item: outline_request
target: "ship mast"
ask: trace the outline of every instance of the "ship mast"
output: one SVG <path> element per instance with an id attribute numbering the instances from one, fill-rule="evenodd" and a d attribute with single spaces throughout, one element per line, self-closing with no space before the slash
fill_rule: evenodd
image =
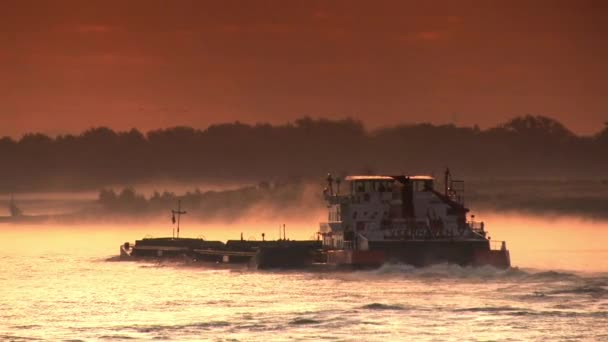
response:
<path id="1" fill-rule="evenodd" d="M 176 214 L 177 216 L 177 238 L 179 238 L 180 226 L 180 219 L 182 214 L 186 214 L 187 212 L 181 210 L 181 200 L 178 200 L 178 206 L 177 210 L 171 210 L 172 214 L 172 221 L 175 225 L 176 221 Z M 175 239 L 175 227 L 173 230 L 173 236 Z"/>
<path id="2" fill-rule="evenodd" d="M 13 194 L 11 194 L 11 199 L 9 205 L 9 210 L 12 217 L 17 217 L 22 216 L 23 213 L 21 209 L 15 203 Z"/>

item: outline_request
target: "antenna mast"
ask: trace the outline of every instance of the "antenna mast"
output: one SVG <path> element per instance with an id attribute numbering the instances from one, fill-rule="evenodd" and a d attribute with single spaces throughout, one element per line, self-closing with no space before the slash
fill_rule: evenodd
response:
<path id="1" fill-rule="evenodd" d="M 186 214 L 187 212 L 181 210 L 181 200 L 178 200 L 178 209 L 176 210 L 171 210 L 172 212 L 172 221 L 175 225 L 176 221 L 176 217 L 175 217 L 177 214 L 177 238 L 179 238 L 180 226 L 180 219 L 182 214 Z M 174 236 L 175 238 L 175 233 Z"/>

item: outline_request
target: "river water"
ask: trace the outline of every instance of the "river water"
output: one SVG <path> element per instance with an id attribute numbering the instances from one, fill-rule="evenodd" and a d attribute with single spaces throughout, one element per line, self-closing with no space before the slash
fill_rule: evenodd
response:
<path id="1" fill-rule="evenodd" d="M 146 263 L 113 261 L 120 243 L 140 237 L 151 227 L 119 230 L 100 227 L 38 227 L 0 226 L 0 340 L 175 340 L 250 341 L 287 340 L 418 341 L 475 340 L 492 341 L 549 340 L 553 341 L 608 340 L 608 248 L 602 246 L 607 243 L 608 224 L 587 222 L 581 232 L 590 235 L 587 242 L 581 244 L 579 235 L 564 235 L 560 227 L 571 227 L 572 221 L 551 221 L 532 244 L 525 221 L 512 218 L 497 218 L 494 231 L 512 239 L 509 243 L 515 267 L 507 270 L 439 265 L 418 270 L 406 265 L 387 265 L 377 270 L 349 272 L 305 271 L 259 271 L 238 267 L 227 269 L 183 263 Z M 207 237 L 215 232 L 220 236 L 221 227 L 207 227 Z M 222 231 L 232 236 L 242 227 L 228 227 Z M 502 227 L 518 225 L 520 230 L 509 231 Z"/>

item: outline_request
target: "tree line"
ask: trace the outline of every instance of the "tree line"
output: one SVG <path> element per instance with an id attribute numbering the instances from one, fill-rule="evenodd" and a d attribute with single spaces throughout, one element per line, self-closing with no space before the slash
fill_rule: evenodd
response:
<path id="1" fill-rule="evenodd" d="M 438 177 L 447 165 L 461 178 L 608 178 L 608 124 L 592 136 L 580 136 L 573 133 L 558 121 L 544 116 L 525 115 L 488 129 L 450 125 L 416 124 L 399 125 L 368 131 L 361 122 L 351 119 L 337 120 L 302 118 L 284 125 L 229 123 L 213 125 L 203 130 L 183 126 L 149 131 L 145 134 L 135 129 L 120 132 L 104 127 L 93 128 L 77 135 L 66 134 L 52 137 L 39 133 L 26 134 L 18 140 L 6 137 L 0 139 L 0 192 L 10 192 L 61 189 L 95 189 L 111 184 L 132 184 L 162 179 L 182 182 L 197 181 L 257 181 L 265 179 L 322 179 L 327 172 L 338 174 L 375 172 L 389 174 L 435 173 Z"/>
<path id="2" fill-rule="evenodd" d="M 198 189 L 181 194 L 177 194 L 167 191 L 160 192 L 156 191 L 147 196 L 137 191 L 132 187 L 127 187 L 117 190 L 105 188 L 101 190 L 98 195 L 96 211 L 90 209 L 82 214 L 127 217 L 150 216 L 168 213 L 170 209 L 175 209 L 178 199 L 182 202 L 183 208 L 187 209 L 188 217 L 196 220 L 219 219 L 223 221 L 230 221 L 257 214 L 261 211 L 268 211 L 275 216 L 279 214 L 301 215 L 303 211 L 309 214 L 323 207 L 321 191 L 313 193 L 305 191 L 308 185 L 300 181 L 294 181 L 289 183 L 277 183 L 261 182 L 255 186 L 244 186 L 236 189 L 217 191 L 202 191 Z"/>

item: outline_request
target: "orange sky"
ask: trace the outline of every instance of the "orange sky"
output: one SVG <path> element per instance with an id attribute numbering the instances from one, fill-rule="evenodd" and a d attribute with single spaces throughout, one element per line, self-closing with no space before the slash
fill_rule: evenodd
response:
<path id="1" fill-rule="evenodd" d="M 0 135 L 19 135 L 27 131 L 41 131 L 52 134 L 80 131 L 92 126 L 106 125 L 120 130 L 135 127 L 145 130 L 181 124 L 203 127 L 216 122 L 234 121 L 283 123 L 305 115 L 316 117 L 355 117 L 372 127 L 405 122 L 430 122 L 489 127 L 517 115 L 530 113 L 553 116 L 578 133 L 589 134 L 599 131 L 608 119 L 608 1 L 226 1 L 35 1 L 3 0 L 0 18 Z"/>

